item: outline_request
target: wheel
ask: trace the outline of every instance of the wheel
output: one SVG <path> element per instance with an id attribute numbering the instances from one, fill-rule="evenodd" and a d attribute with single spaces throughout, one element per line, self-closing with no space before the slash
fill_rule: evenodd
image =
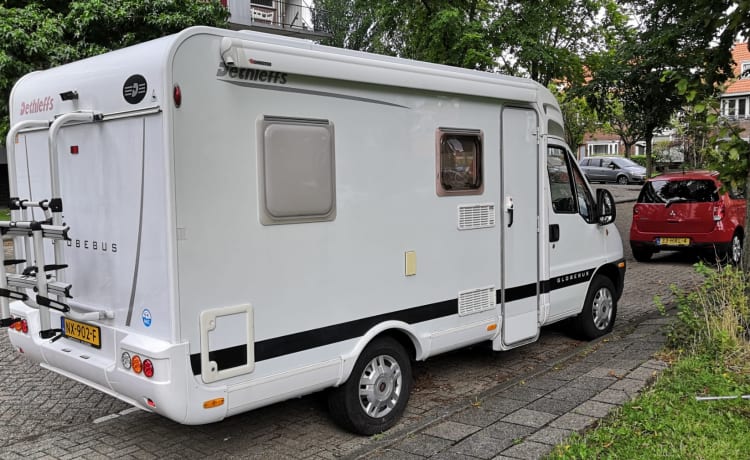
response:
<path id="1" fill-rule="evenodd" d="M 653 253 L 651 250 L 644 248 L 638 248 L 631 246 L 632 251 L 634 259 L 640 262 L 646 262 L 650 260 Z"/>
<path id="2" fill-rule="evenodd" d="M 575 319 L 575 324 L 577 332 L 584 338 L 589 340 L 597 338 L 611 331 L 615 321 L 617 307 L 616 295 L 614 285 L 610 279 L 601 275 L 596 275 L 592 281 L 589 288 L 582 311 Z"/>
<path id="3" fill-rule="evenodd" d="M 335 422 L 344 428 L 359 434 L 370 435 L 383 432 L 395 424 L 403 414 L 409 398 L 412 386 L 412 373 L 410 360 L 403 346 L 392 337 L 382 337 L 374 340 L 363 350 L 346 382 L 330 391 L 328 402 L 330 413 Z"/>
<path id="4" fill-rule="evenodd" d="M 743 249 L 743 244 L 742 237 L 738 231 L 735 231 L 731 241 L 728 248 L 721 254 L 721 263 L 728 263 L 735 266 L 739 265 L 741 261 Z"/>
<path id="5" fill-rule="evenodd" d="M 627 176 L 621 175 L 617 177 L 617 183 L 621 185 L 627 185 L 629 182 Z"/>

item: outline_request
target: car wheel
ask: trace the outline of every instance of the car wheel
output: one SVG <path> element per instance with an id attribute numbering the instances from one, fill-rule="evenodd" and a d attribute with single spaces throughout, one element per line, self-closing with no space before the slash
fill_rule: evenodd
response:
<path id="1" fill-rule="evenodd" d="M 582 311 L 574 320 L 576 329 L 579 335 L 586 339 L 591 340 L 599 337 L 611 331 L 613 327 L 615 320 L 617 308 L 617 303 L 614 285 L 610 279 L 601 275 L 596 275 L 592 281 L 589 288 Z"/>
<path id="2" fill-rule="evenodd" d="M 646 262 L 650 260 L 654 252 L 645 248 L 638 248 L 631 246 L 632 253 L 635 260 L 641 262 Z"/>
<path id="3" fill-rule="evenodd" d="M 742 237 L 739 232 L 736 231 L 733 236 L 729 246 L 726 251 L 726 253 L 723 258 L 725 262 L 737 266 L 740 264 L 742 256 L 743 248 L 743 244 Z"/>
<path id="4" fill-rule="evenodd" d="M 629 182 L 627 176 L 621 175 L 617 177 L 617 183 L 621 185 L 627 185 Z"/>
<path id="5" fill-rule="evenodd" d="M 381 337 L 374 340 L 363 350 L 346 382 L 330 391 L 328 402 L 332 418 L 342 427 L 359 434 L 370 435 L 383 432 L 395 424 L 403 413 L 407 404 L 412 386 L 412 374 L 410 360 L 403 346 L 392 337 Z"/>

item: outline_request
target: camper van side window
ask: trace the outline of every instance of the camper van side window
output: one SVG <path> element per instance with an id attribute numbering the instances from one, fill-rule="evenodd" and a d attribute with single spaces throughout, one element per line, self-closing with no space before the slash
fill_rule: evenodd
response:
<path id="1" fill-rule="evenodd" d="M 553 211 L 556 213 L 573 214 L 577 213 L 573 189 L 571 184 L 569 167 L 564 150 L 557 147 L 548 147 L 547 164 L 547 170 L 549 179 L 552 204 Z"/>
<path id="2" fill-rule="evenodd" d="M 336 208 L 335 169 L 334 154 L 334 134 L 333 125 L 327 120 L 303 119 L 275 117 L 266 117 L 258 123 L 258 137 L 261 222 L 266 225 L 327 221 L 334 220 Z"/>
<path id="3" fill-rule="evenodd" d="M 436 188 L 438 196 L 482 194 L 483 189 L 483 168 L 482 145 L 483 137 L 481 131 L 477 130 L 454 129 L 448 128 L 438 128 L 437 133 L 437 146 L 436 150 L 438 171 Z"/>

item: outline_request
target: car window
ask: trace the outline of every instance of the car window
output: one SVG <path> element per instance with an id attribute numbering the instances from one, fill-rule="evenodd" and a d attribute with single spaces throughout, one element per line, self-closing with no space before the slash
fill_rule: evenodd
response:
<path id="1" fill-rule="evenodd" d="M 590 159 L 582 159 L 580 163 L 581 166 L 589 166 L 590 162 Z"/>
<path id="2" fill-rule="evenodd" d="M 638 198 L 639 203 L 710 202 L 718 201 L 719 197 L 716 185 L 713 180 L 687 179 L 685 180 L 656 180 L 646 183 L 641 192 Z"/>
<path id="3" fill-rule="evenodd" d="M 639 164 L 630 159 L 624 158 L 616 160 L 616 163 L 619 167 L 624 168 L 629 167 L 640 166 Z"/>

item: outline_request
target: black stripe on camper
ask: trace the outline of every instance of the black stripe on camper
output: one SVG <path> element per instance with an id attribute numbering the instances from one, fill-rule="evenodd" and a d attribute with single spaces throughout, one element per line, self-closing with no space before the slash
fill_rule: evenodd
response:
<path id="1" fill-rule="evenodd" d="M 282 356 L 359 337 L 378 324 L 386 321 L 393 320 L 413 324 L 458 314 L 458 298 L 375 316 L 255 342 L 255 361 L 257 362 Z M 216 362 L 220 370 L 246 364 L 246 344 L 233 347 L 210 351 L 209 360 Z M 540 282 L 540 293 L 545 293 L 588 281 L 594 273 L 594 269 L 589 269 Z M 526 285 L 505 289 L 505 301 L 508 302 L 536 296 L 537 283 L 531 283 Z M 201 371 L 200 353 L 190 355 L 191 365 L 194 375 L 199 375 Z M 501 302 L 502 290 L 496 290 L 497 303 Z"/>

